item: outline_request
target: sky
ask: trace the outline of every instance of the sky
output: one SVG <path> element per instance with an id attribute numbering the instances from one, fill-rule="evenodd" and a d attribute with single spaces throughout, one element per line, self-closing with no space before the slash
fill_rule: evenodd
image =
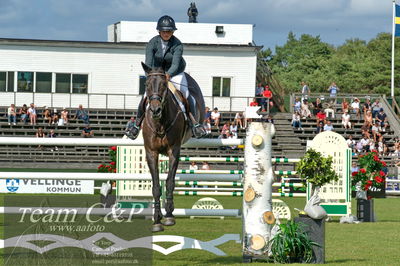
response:
<path id="1" fill-rule="evenodd" d="M 286 42 L 288 33 L 291 31 L 298 37 L 303 34 L 319 35 L 323 41 L 336 46 L 343 44 L 347 39 L 357 38 L 368 41 L 379 33 L 392 31 L 392 0 L 196 0 L 94 0 L 0 0 L 0 38 L 44 39 L 49 40 L 106 41 L 107 35 L 107 26 L 119 21 L 157 21 L 160 16 L 167 14 L 171 16 L 178 22 L 187 22 L 188 18 L 186 13 L 191 1 L 195 1 L 199 12 L 198 22 L 209 23 L 255 24 L 253 38 L 256 44 L 274 50 L 275 46 L 282 46 Z"/>

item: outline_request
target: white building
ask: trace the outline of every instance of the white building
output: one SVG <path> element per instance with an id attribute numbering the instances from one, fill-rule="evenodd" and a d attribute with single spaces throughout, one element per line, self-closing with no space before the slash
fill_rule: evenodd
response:
<path id="1" fill-rule="evenodd" d="M 90 108 L 121 108 L 136 109 L 138 103 L 144 90 L 144 73 L 139 62 L 143 61 L 146 42 L 157 34 L 155 22 L 128 22 L 124 21 L 108 26 L 108 42 L 68 41 L 15 39 L 0 39 L 0 107 L 14 103 L 19 106 L 33 102 L 38 106 L 67 107 L 77 107 L 78 103 Z M 253 25 L 190 23 L 177 23 L 178 30 L 174 34 L 185 44 L 184 57 L 187 63 L 186 71 L 199 83 L 209 107 L 217 107 L 221 110 L 243 110 L 254 94 L 256 74 L 256 55 L 259 48 L 253 45 L 252 39 Z"/>

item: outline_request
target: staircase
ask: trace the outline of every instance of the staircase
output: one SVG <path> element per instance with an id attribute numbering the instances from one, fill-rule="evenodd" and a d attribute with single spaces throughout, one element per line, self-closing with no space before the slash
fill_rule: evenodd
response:
<path id="1" fill-rule="evenodd" d="M 281 146 L 282 150 L 282 155 L 287 158 L 299 158 L 303 156 L 305 152 L 305 147 L 301 144 L 301 140 L 294 131 L 290 123 L 292 116 L 290 113 L 278 113 L 273 116 L 274 118 L 274 122 L 276 131 L 274 140 Z"/>

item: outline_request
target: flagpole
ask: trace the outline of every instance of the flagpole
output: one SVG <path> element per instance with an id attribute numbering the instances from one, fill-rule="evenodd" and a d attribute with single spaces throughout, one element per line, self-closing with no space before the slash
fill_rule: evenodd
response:
<path id="1" fill-rule="evenodd" d="M 392 22 L 392 52 L 391 71 L 391 97 L 394 97 L 394 67 L 395 43 L 395 10 L 396 6 L 395 0 L 393 0 L 393 6 L 392 11 L 393 15 Z"/>

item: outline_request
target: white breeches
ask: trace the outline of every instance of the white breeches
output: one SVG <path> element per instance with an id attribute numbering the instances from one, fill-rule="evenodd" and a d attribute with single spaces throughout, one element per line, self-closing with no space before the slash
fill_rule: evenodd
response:
<path id="1" fill-rule="evenodd" d="M 181 92 L 184 96 L 187 99 L 189 95 L 188 85 L 186 77 L 184 72 L 182 72 L 172 77 L 171 78 L 170 80 L 177 90 L 181 91 Z"/>

